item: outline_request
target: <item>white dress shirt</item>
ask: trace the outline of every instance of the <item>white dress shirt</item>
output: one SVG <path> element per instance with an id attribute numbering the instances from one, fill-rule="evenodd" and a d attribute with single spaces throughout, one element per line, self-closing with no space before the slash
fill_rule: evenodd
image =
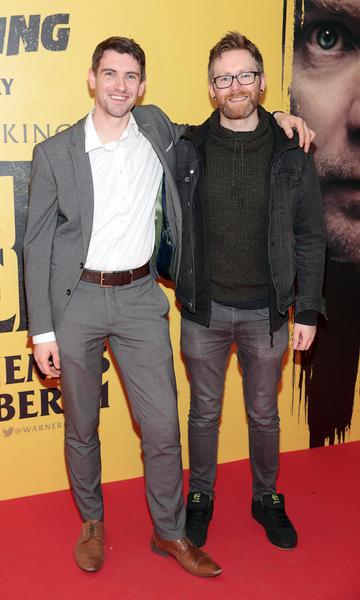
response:
<path id="1" fill-rule="evenodd" d="M 101 271 L 121 271 L 137 268 L 147 263 L 152 256 L 155 238 L 155 204 L 163 172 L 161 163 L 150 143 L 139 130 L 134 117 L 130 114 L 129 122 L 119 140 L 103 144 L 100 140 L 95 128 L 91 111 L 85 122 L 85 152 L 89 154 L 94 190 L 94 213 L 92 230 L 88 252 L 84 268 Z M 33 336 L 34 344 L 55 341 L 54 331 Z"/>

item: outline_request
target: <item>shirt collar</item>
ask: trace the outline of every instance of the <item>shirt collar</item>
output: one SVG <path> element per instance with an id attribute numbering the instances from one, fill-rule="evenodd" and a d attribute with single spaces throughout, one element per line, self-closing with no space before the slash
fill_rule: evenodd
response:
<path id="1" fill-rule="evenodd" d="M 121 141 L 132 135 L 138 136 L 140 133 L 137 123 L 132 113 L 130 113 L 129 121 L 119 140 L 110 142 L 103 144 L 100 139 L 96 131 L 93 121 L 93 116 L 94 108 L 88 115 L 85 122 L 85 152 L 87 153 L 100 148 L 110 151 L 116 148 Z"/>

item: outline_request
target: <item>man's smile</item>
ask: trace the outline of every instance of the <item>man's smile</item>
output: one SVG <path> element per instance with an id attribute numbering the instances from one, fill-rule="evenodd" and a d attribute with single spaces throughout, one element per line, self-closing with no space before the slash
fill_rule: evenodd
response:
<path id="1" fill-rule="evenodd" d="M 119 101 L 125 101 L 129 99 L 129 96 L 125 95 L 119 95 L 111 94 L 110 97 L 112 100 Z"/>
<path id="2" fill-rule="evenodd" d="M 232 96 L 228 97 L 228 101 L 233 102 L 241 102 L 246 100 L 249 96 L 247 94 L 245 95 L 240 95 Z"/>

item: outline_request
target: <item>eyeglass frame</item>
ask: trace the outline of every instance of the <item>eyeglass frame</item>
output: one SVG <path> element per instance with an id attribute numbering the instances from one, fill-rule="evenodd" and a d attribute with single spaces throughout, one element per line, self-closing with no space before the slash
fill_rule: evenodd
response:
<path id="1" fill-rule="evenodd" d="M 234 79 L 236 79 L 239 85 L 251 85 L 255 82 L 256 76 L 258 76 L 262 75 L 262 73 L 258 71 L 244 71 L 244 72 L 234 75 L 226 74 L 215 77 L 212 79 L 212 83 L 214 84 L 217 89 L 226 89 L 231 88 L 234 82 Z M 246 83 L 244 83 L 240 82 L 238 78 L 241 75 L 248 74 L 250 73 L 254 75 L 253 81 Z M 228 85 L 223 87 L 219 87 L 216 81 L 218 79 L 222 78 L 225 77 L 231 77 L 231 83 Z"/>

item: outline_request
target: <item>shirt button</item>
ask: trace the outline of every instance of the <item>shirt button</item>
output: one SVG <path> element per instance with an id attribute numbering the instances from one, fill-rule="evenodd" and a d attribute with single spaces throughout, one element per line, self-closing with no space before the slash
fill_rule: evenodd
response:
<path id="1" fill-rule="evenodd" d="M 72 290 L 68 289 L 67 288 L 66 293 L 68 296 L 71 295 L 71 291 Z"/>

